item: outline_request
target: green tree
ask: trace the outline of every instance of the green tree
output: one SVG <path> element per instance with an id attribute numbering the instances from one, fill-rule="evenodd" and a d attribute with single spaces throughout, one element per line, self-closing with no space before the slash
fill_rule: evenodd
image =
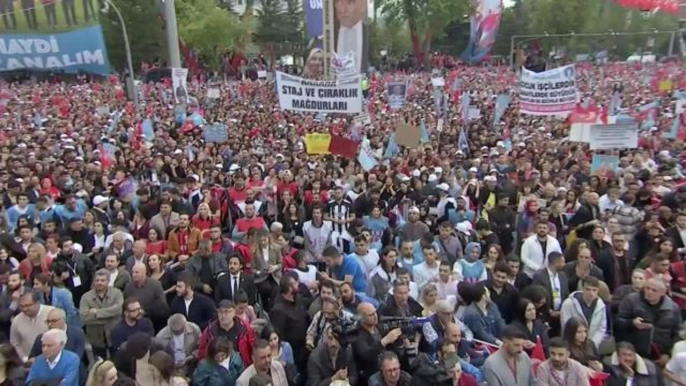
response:
<path id="1" fill-rule="evenodd" d="M 293 31 L 289 31 L 289 25 L 287 15 L 280 0 L 263 0 L 261 8 L 256 11 L 257 27 L 255 35 L 255 40 L 267 53 L 268 58 L 272 63 L 276 56 L 277 47 L 279 47 L 286 41 L 288 36 Z"/>
<path id="2" fill-rule="evenodd" d="M 304 16 L 302 8 L 302 0 L 286 0 L 286 5 L 284 13 L 284 25 L 287 32 L 285 40 L 295 44 L 301 44 L 305 43 Z"/>
<path id="3" fill-rule="evenodd" d="M 158 8 L 154 2 L 134 0 L 111 0 L 120 11 L 126 26 L 130 43 L 134 68 L 139 68 L 142 62 L 152 62 L 167 57 L 167 47 L 163 23 Z M 126 68 L 126 54 L 122 29 L 116 13 L 113 9 L 104 8 L 107 10 L 100 18 L 111 64 L 115 70 L 120 70 Z"/>
<path id="4" fill-rule="evenodd" d="M 176 4 L 179 35 L 189 46 L 198 51 L 203 63 L 209 67 L 215 69 L 221 67 L 221 57 L 223 53 L 244 47 L 249 44 L 255 27 L 253 22 L 249 20 L 240 20 L 239 17 L 225 8 L 218 6 L 214 0 L 177 0 Z"/>
<path id="5" fill-rule="evenodd" d="M 463 19 L 470 9 L 469 0 L 385 0 L 381 6 L 382 11 L 391 18 L 407 22 L 416 61 L 422 61 L 429 58 L 425 53 L 431 50 L 434 39 L 445 36 L 445 28 L 453 21 Z"/>

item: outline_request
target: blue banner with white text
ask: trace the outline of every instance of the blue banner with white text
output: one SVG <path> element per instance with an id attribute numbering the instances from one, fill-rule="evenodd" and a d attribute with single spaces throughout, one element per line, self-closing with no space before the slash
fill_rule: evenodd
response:
<path id="1" fill-rule="evenodd" d="M 110 67 L 101 26 L 98 24 L 59 33 L 44 33 L 0 34 L 0 71 L 32 70 L 37 71 L 47 71 L 59 73 L 87 73 L 105 75 L 110 73 Z"/>

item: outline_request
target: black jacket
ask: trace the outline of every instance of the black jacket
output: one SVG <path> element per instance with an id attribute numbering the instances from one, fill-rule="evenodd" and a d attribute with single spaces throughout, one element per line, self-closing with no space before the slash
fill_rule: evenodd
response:
<path id="1" fill-rule="evenodd" d="M 542 285 L 547 290 L 546 293 L 547 303 L 552 310 L 553 304 L 553 291 L 547 267 L 540 270 L 534 274 L 532 284 Z M 560 284 L 560 308 L 563 301 L 568 297 L 570 293 L 568 280 L 565 272 L 559 272 L 558 277 Z"/>
<path id="2" fill-rule="evenodd" d="M 570 221 L 570 229 L 576 229 L 577 238 L 583 238 L 590 241 L 593 228 L 592 226 L 579 227 L 583 224 L 599 218 L 601 212 L 597 206 L 593 208 L 587 204 L 584 204 L 578 209 Z"/>
<path id="3" fill-rule="evenodd" d="M 678 333 L 681 326 L 681 318 L 679 308 L 670 298 L 665 296 L 659 304 L 654 306 L 649 304 L 645 299 L 643 291 L 627 295 L 621 303 L 616 321 L 619 337 L 633 344 L 638 354 L 646 358 L 656 357 L 652 346 L 655 345 L 660 354 L 669 354 L 674 343 L 679 340 Z M 632 321 L 638 317 L 642 318 L 647 323 L 652 324 L 652 329 L 637 330 Z"/>
<path id="4" fill-rule="evenodd" d="M 497 293 L 494 288 L 492 281 L 490 280 L 485 282 L 486 287 L 489 289 L 492 302 L 497 306 L 501 314 L 506 323 L 511 323 L 514 318 L 514 314 L 519 298 L 519 291 L 512 285 L 507 282 L 501 293 Z"/>
<path id="5" fill-rule="evenodd" d="M 184 315 L 188 321 L 197 325 L 203 331 L 210 321 L 216 318 L 216 309 L 214 301 L 205 295 L 198 293 L 194 293 L 193 298 L 187 310 L 184 298 L 177 296 L 173 299 L 170 306 L 171 314 L 176 314 L 178 313 Z"/>
<path id="6" fill-rule="evenodd" d="M 352 348 L 349 346 L 339 349 L 341 350 L 336 358 L 334 366 L 327 350 L 326 344 L 320 344 L 312 353 L 309 357 L 307 369 L 308 374 L 307 381 L 307 386 L 328 386 L 332 383 L 331 378 L 339 369 L 347 369 L 349 384 L 353 386 L 357 385 L 358 374 L 353 354 Z"/>
<path id="7" fill-rule="evenodd" d="M 569 294 L 578 290 L 579 282 L 581 280 L 577 275 L 576 271 L 576 267 L 577 261 L 565 264 L 565 273 L 568 280 L 568 286 Z M 599 280 L 604 280 L 603 273 L 595 264 L 591 264 L 590 273 L 591 276 L 595 276 Z"/>
<path id="8" fill-rule="evenodd" d="M 291 302 L 285 299 L 281 296 L 278 296 L 272 309 L 270 312 L 271 324 L 278 333 L 283 341 L 290 343 L 294 350 L 294 354 L 297 355 L 295 352 L 305 347 L 305 342 L 307 330 L 310 322 L 310 318 L 307 309 L 299 302 L 297 297 L 295 302 Z"/>
<path id="9" fill-rule="evenodd" d="M 381 343 L 382 336 L 378 333 L 374 334 L 369 333 L 366 329 L 360 328 L 351 344 L 355 360 L 358 365 L 358 368 L 360 384 L 366 384 L 367 380 L 375 373 L 378 371 L 378 357 L 385 350 Z"/>
<path id="10" fill-rule="evenodd" d="M 386 317 L 394 317 L 409 316 L 420 317 L 422 316 L 423 308 L 417 301 L 411 298 L 408 298 L 409 315 L 403 315 L 395 304 L 395 300 L 393 296 L 389 296 L 386 304 L 378 309 L 378 315 Z"/>
<path id="11" fill-rule="evenodd" d="M 501 242 L 508 245 L 512 243 L 513 237 L 513 233 L 516 229 L 516 214 L 508 207 L 498 206 L 489 211 L 489 217 L 491 228 L 491 230 L 497 234 Z"/>
<path id="12" fill-rule="evenodd" d="M 231 276 L 230 272 L 225 274 L 222 274 L 218 277 L 216 285 L 214 289 L 215 293 L 215 300 L 217 303 L 222 300 L 234 300 L 233 289 L 231 285 Z M 238 289 L 245 291 L 248 296 L 249 305 L 254 305 L 256 302 L 256 295 L 257 291 L 255 285 L 253 275 L 240 272 Z"/>
<path id="13" fill-rule="evenodd" d="M 538 337 L 540 337 L 544 350 L 546 357 L 548 356 L 548 349 L 550 342 L 550 338 L 548 332 L 548 327 L 542 322 L 538 319 L 535 319 L 533 325 L 532 331 L 529 330 L 524 323 L 518 320 L 513 321 L 511 325 L 516 327 L 526 334 L 528 338 L 527 339 L 535 343 L 536 343 Z M 527 351 L 530 356 L 533 350 L 527 350 Z"/>

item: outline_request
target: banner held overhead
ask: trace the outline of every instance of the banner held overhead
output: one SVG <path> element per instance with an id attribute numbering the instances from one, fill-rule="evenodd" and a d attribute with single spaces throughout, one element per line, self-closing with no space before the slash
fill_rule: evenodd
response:
<path id="1" fill-rule="evenodd" d="M 576 72 L 573 64 L 543 72 L 536 73 L 523 68 L 519 85 L 520 109 L 521 113 L 533 115 L 566 115 L 574 110 L 578 99 L 576 81 Z"/>
<path id="2" fill-rule="evenodd" d="M 363 103 L 360 76 L 351 77 L 342 81 L 315 81 L 289 75 L 281 72 L 277 72 L 278 97 L 281 109 L 285 110 L 309 112 L 354 114 L 363 112 Z"/>

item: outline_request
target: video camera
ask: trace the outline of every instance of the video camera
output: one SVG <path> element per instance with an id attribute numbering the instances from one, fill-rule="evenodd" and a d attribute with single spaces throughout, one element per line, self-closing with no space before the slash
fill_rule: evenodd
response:
<path id="1" fill-rule="evenodd" d="M 412 337 L 417 332 L 421 332 L 424 324 L 428 322 L 429 318 L 409 317 L 402 317 L 380 316 L 379 319 L 378 327 L 381 337 L 386 336 L 391 331 L 398 328 L 402 331 L 402 336 L 407 337 Z"/>

